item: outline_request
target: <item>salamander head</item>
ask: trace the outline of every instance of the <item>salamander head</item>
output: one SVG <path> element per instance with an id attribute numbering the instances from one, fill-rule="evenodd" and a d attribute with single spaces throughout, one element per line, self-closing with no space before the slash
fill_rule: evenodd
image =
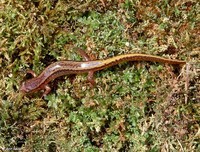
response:
<path id="1" fill-rule="evenodd" d="M 21 90 L 19 91 L 23 93 L 27 93 L 31 92 L 32 89 L 29 87 L 28 86 L 26 83 L 26 82 L 27 81 L 23 82 L 22 83 L 19 90 Z"/>
<path id="2" fill-rule="evenodd" d="M 20 91 L 20 92 L 24 93 L 28 93 L 28 89 L 26 87 L 25 82 L 22 82 L 22 83 L 19 89 Z"/>

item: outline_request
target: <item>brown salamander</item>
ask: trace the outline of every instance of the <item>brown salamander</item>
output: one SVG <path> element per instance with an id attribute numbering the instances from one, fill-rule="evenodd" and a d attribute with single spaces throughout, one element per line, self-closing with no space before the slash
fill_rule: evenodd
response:
<path id="1" fill-rule="evenodd" d="M 43 94 L 43 96 L 47 95 L 50 91 L 51 90 L 49 86 L 48 87 L 48 83 L 56 78 L 64 75 L 85 73 L 89 72 L 89 79 L 92 80 L 91 77 L 93 76 L 93 72 L 101 70 L 126 61 L 147 61 L 165 63 L 176 65 L 180 65 L 185 64 L 185 61 L 170 59 L 168 59 L 161 57 L 151 55 L 141 54 L 124 54 L 126 55 L 121 55 L 106 59 L 100 60 L 95 60 L 91 61 L 87 60 L 87 57 L 85 57 L 86 61 L 60 61 L 53 63 L 48 66 L 47 66 L 37 77 L 33 71 L 28 72 L 31 73 L 34 77 L 22 83 L 21 88 L 20 86 L 20 91 L 26 93 L 30 93 L 45 89 L 45 91 Z"/>

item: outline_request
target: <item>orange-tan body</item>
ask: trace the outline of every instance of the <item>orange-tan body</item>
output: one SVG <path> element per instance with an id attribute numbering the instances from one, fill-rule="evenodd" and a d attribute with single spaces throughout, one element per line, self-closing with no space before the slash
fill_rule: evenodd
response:
<path id="1" fill-rule="evenodd" d="M 44 69 L 41 74 L 22 83 L 22 85 L 19 90 L 26 93 L 30 93 L 45 89 L 47 90 L 44 94 L 44 95 L 48 94 L 50 92 L 50 88 L 47 85 L 48 83 L 56 78 L 64 75 L 77 74 L 92 72 L 98 71 L 112 66 L 123 62 L 130 61 L 147 61 L 165 63 L 175 65 L 180 65 L 185 64 L 185 61 L 169 59 L 164 58 L 156 56 L 143 54 L 124 54 L 126 55 L 121 55 L 106 59 L 101 60 L 85 61 L 60 61 L 53 63 Z"/>

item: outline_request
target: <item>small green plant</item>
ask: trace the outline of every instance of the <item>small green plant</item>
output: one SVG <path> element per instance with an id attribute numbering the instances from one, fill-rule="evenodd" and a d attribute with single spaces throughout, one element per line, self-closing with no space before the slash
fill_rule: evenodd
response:
<path id="1" fill-rule="evenodd" d="M 128 0 L 120 1 L 90 0 L 69 2 L 60 0 L 54 1 L 41 0 L 29 1 L 21 1 L 7 0 L 0 3 L 0 105 L 0 147 L 2 151 L 8 150 L 33 151 L 196 151 L 200 150 L 199 141 L 199 83 L 199 69 L 198 13 L 199 3 L 192 1 L 140 1 Z M 161 64 L 145 62 L 134 62 L 124 63 L 95 73 L 96 87 L 90 88 L 85 75 L 77 75 L 72 83 L 67 76 L 50 83 L 52 90 L 44 99 L 40 98 L 41 92 L 23 96 L 19 91 L 19 87 L 22 81 L 29 78 L 27 70 L 32 69 L 38 74 L 51 63 L 58 60 L 82 60 L 76 52 L 79 47 L 98 59 L 102 59 L 120 54 L 133 53 L 143 53 L 186 60 L 188 64 L 182 68 Z"/>

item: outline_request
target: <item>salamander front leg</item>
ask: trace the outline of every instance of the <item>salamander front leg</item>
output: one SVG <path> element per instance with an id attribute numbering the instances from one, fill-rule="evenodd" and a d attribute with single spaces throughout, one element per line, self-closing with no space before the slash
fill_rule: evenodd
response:
<path id="1" fill-rule="evenodd" d="M 44 88 L 45 90 L 43 94 L 42 93 L 42 98 L 46 96 L 48 94 L 50 94 L 48 93 L 52 90 L 51 89 L 48 84 L 47 85 L 46 84 Z"/>
<path id="2" fill-rule="evenodd" d="M 48 93 L 52 90 L 51 89 L 48 84 L 46 85 L 45 85 L 43 94 L 42 94 L 41 98 L 43 98 L 48 94 L 50 94 Z M 27 73 L 30 74 L 34 77 L 36 77 L 37 76 L 34 71 L 30 70 L 28 70 Z"/>
<path id="3" fill-rule="evenodd" d="M 30 70 L 29 70 L 26 72 L 30 74 L 34 77 L 36 77 L 36 75 L 34 71 Z"/>

